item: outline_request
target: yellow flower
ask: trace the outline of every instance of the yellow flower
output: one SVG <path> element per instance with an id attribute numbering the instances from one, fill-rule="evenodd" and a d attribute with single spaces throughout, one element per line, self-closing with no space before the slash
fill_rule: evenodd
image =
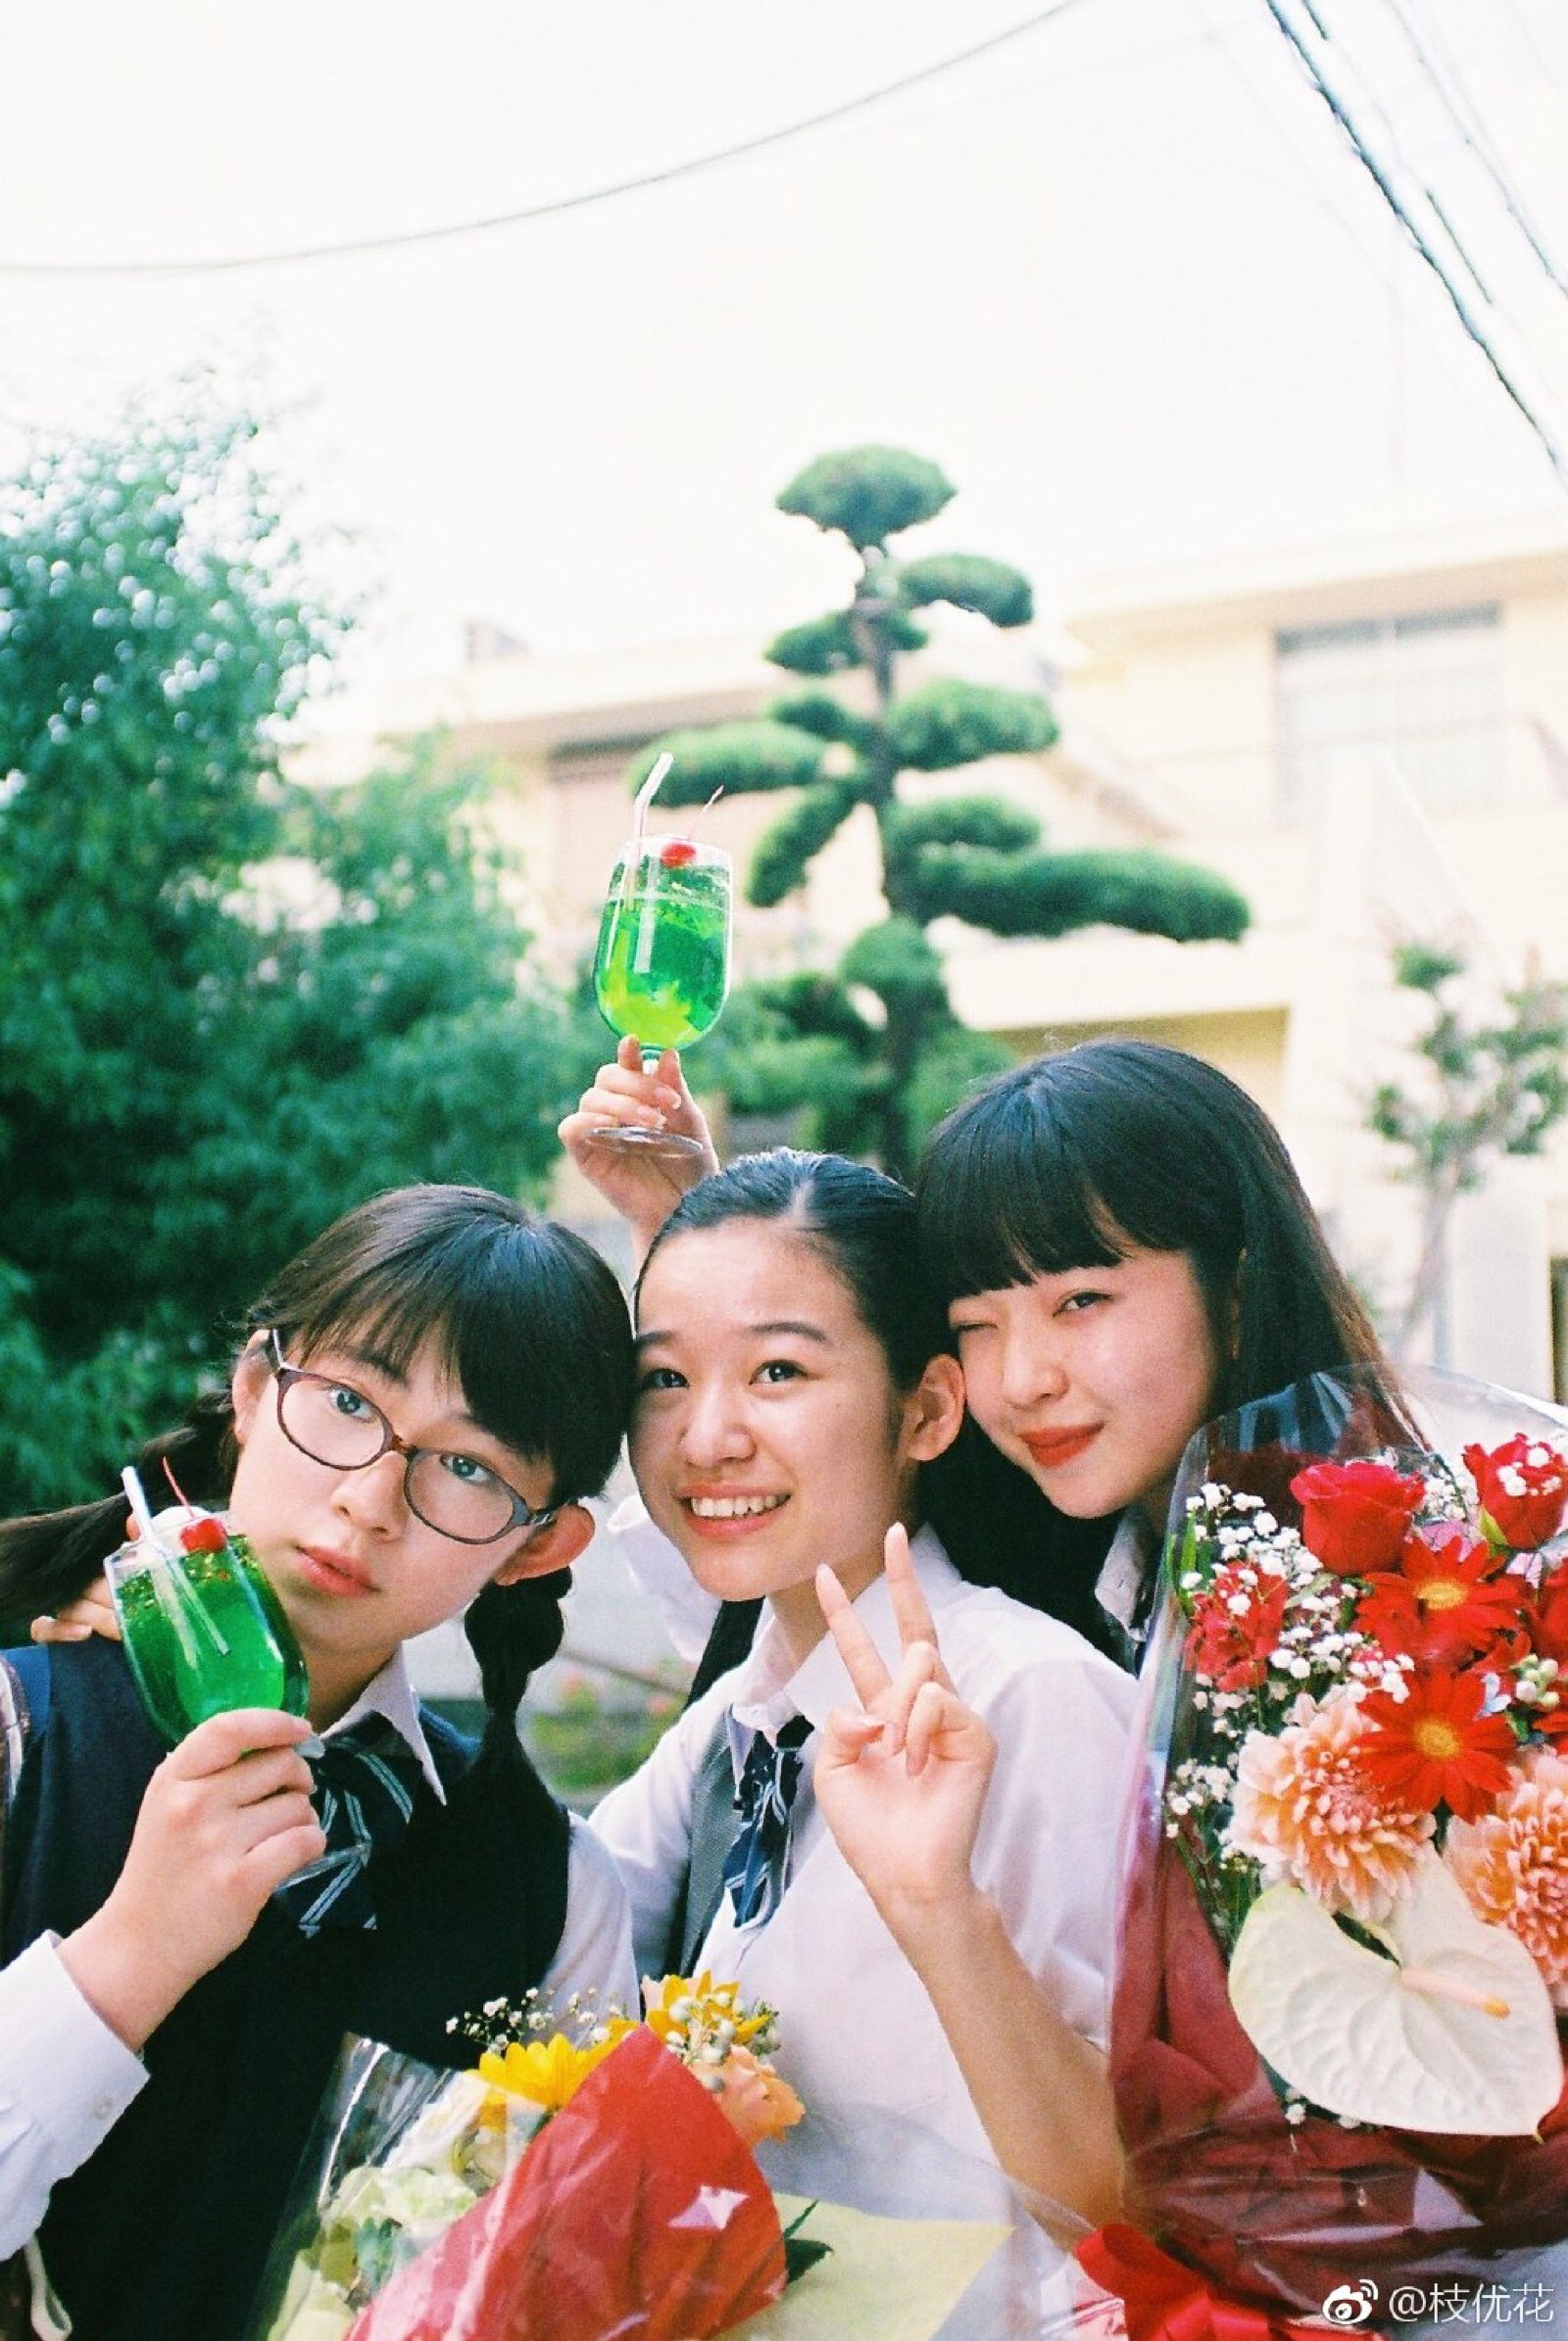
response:
<path id="1" fill-rule="evenodd" d="M 613 2036 L 581 2048 L 573 2045 L 564 2034 L 555 2033 L 546 2042 L 508 2043 L 503 2054 L 488 2050 L 479 2060 L 478 2073 L 490 2086 L 536 2103 L 552 2114 L 564 2108 L 590 2073 L 610 2054 L 617 2043 Z"/>
<path id="2" fill-rule="evenodd" d="M 646 2023 L 665 2044 L 678 2052 L 693 2042 L 720 2036 L 728 2043 L 744 2045 L 771 2029 L 776 2020 L 774 2010 L 760 2004 L 748 2012 L 740 2009 L 738 1982 L 714 1983 L 708 1970 L 695 1978 L 667 1975 L 659 1985 L 645 1977 L 643 1988 L 647 2008 Z"/>

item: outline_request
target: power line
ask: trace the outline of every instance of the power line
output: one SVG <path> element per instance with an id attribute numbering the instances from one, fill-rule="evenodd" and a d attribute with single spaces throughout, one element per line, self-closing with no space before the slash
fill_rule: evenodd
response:
<path id="1" fill-rule="evenodd" d="M 331 243 L 213 259 L 126 261 L 112 263 L 32 263 L 0 260 L 0 275 L 39 277 L 116 277 L 220 273 L 403 249 L 487 232 L 583 209 L 698 174 L 849 118 L 911 88 L 933 80 L 1028 34 L 1082 4 L 1082 0 L 1053 0 L 1051 5 L 968 46 L 871 89 L 747 139 L 690 157 L 678 163 L 570 195 L 459 222 Z"/>
<path id="2" fill-rule="evenodd" d="M 1329 84 L 1312 55 L 1277 0 L 1264 0 L 1264 5 L 1302 65 L 1321 99 L 1416 251 L 1443 287 L 1466 334 L 1484 356 L 1494 375 L 1544 449 L 1560 483 L 1568 488 L 1568 463 L 1501 362 L 1485 332 L 1473 317 L 1466 302 L 1378 162 L 1363 141 L 1347 107 Z"/>
<path id="3" fill-rule="evenodd" d="M 1331 194 L 1318 168 L 1278 108 L 1244 65 L 1241 55 L 1223 35 L 1241 24 L 1240 18 L 1218 28 L 1203 14 L 1203 0 L 1188 0 L 1199 17 L 1211 49 L 1272 127 L 1280 147 L 1293 157 L 1315 203 L 1392 298 L 1397 290 L 1395 274 L 1380 264 L 1335 195 Z M 1495 410 L 1469 368 L 1457 366 L 1455 353 L 1446 335 L 1440 336 L 1419 313 L 1411 318 L 1412 326 L 1462 398 L 1488 427 L 1496 425 Z M 1511 454 L 1514 446 L 1511 432 L 1506 443 Z"/>
<path id="4" fill-rule="evenodd" d="M 1496 157 L 1495 150 L 1483 120 L 1450 56 L 1446 60 L 1448 76 L 1463 102 L 1463 113 L 1433 64 L 1400 0 L 1386 0 L 1386 4 L 1403 30 L 1419 66 L 1465 147 L 1474 155 L 1494 184 L 1509 215 L 1520 229 L 1540 265 L 1558 291 L 1568 297 L 1568 277 L 1559 269 Z"/>

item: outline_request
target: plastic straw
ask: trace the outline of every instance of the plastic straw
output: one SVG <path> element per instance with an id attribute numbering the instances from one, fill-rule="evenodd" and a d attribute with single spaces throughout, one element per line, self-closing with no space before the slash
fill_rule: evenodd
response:
<path id="1" fill-rule="evenodd" d="M 663 751 L 658 758 L 638 792 L 634 804 L 631 836 L 626 851 L 623 883 L 623 901 L 629 904 L 635 888 L 640 843 L 652 800 L 674 761 L 671 754 Z"/>
<path id="2" fill-rule="evenodd" d="M 192 1671 L 198 1668 L 201 1660 L 190 1635 L 187 1608 L 172 1581 L 176 1564 L 164 1545 L 156 1528 L 139 1477 L 133 1467 L 127 1466 L 121 1472 L 122 1488 L 148 1553 L 150 1577 L 156 1598 Z M 221 1658 L 229 1656 L 229 1646 L 198 1598 L 192 1597 L 188 1606 Z"/>
<path id="3" fill-rule="evenodd" d="M 121 1476 L 128 1506 L 144 1540 L 148 1543 L 153 1551 L 163 1554 L 164 1548 L 156 1528 L 139 1477 L 133 1467 L 125 1466 Z"/>

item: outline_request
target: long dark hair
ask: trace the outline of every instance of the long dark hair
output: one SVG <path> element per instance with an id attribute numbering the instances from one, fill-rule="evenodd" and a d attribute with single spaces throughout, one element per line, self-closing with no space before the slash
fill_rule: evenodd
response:
<path id="1" fill-rule="evenodd" d="M 837 1155 L 781 1148 L 740 1159 L 688 1192 L 661 1229 L 644 1262 L 643 1276 L 662 1245 L 686 1233 L 751 1220 L 780 1224 L 813 1247 L 848 1287 L 859 1317 L 883 1351 L 894 1390 L 904 1395 L 915 1388 L 932 1357 L 953 1350 L 943 1299 L 920 1269 L 914 1198 L 909 1190 L 878 1170 Z M 970 1504 L 978 1436 L 966 1422 L 952 1449 L 918 1467 L 919 1505 L 961 1574 L 973 1584 L 998 1585 L 1004 1560 Z M 760 1603 L 724 1603 L 689 1694 L 693 1697 L 747 1653 Z"/>
<path id="2" fill-rule="evenodd" d="M 1038 1058 L 995 1080 L 949 1115 L 929 1140 L 915 1187 L 922 1260 L 944 1306 L 973 1293 L 1024 1284 L 1039 1274 L 1112 1263 L 1130 1246 L 1187 1254 L 1202 1294 L 1219 1368 L 1209 1413 L 1224 1413 L 1321 1370 L 1362 1368 L 1398 1416 L 1396 1381 L 1363 1306 L 1338 1267 L 1277 1130 L 1253 1098 L 1215 1067 L 1180 1049 L 1133 1039 L 1104 1039 Z M 1119 1519 L 1070 1523 L 986 1441 L 976 1450 L 973 1500 L 995 1510 L 1020 1562 L 1008 1589 L 1044 1608 L 1077 1610 Z"/>
<path id="3" fill-rule="evenodd" d="M 402 1373 L 429 1343 L 484 1430 L 518 1453 L 550 1464 L 553 1504 L 600 1491 L 613 1467 L 629 1414 L 634 1365 L 625 1299 L 609 1265 L 581 1239 L 498 1194 L 476 1188 L 425 1185 L 385 1192 L 345 1214 L 282 1270 L 249 1312 L 244 1330 L 275 1329 L 286 1349 L 303 1359 L 352 1341 Z M 559 1648 L 568 1570 L 505 1586 L 488 1585 L 468 1607 L 464 1625 L 480 1669 L 486 1711 L 485 1755 L 509 1762 L 516 1750 L 515 1713 L 530 1674 Z M 82 1592 L 122 1537 L 126 1506 L 119 1493 L 105 1501 L 0 1525 L 0 1612 L 24 1617 L 60 1606 Z M 225 1503 L 237 1456 L 227 1389 L 199 1397 L 180 1427 L 149 1441 L 135 1461 L 151 1488 L 165 1457 L 190 1500 L 217 1508 Z"/>

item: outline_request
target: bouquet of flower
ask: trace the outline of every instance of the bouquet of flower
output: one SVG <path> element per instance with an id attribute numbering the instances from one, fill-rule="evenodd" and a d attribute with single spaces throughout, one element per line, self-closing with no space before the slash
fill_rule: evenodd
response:
<path id="1" fill-rule="evenodd" d="M 704 1976 L 651 1986 L 645 2023 L 572 2003 L 564 2030 L 534 1992 L 518 2008 L 501 2001 L 453 2025 L 479 2051 L 474 2071 L 441 2071 L 364 2039 L 347 2042 L 264 2278 L 256 2334 L 270 2341 L 702 2341 L 775 2301 L 786 2283 L 786 2248 L 773 2199 L 749 2148 L 801 2118 L 801 2104 L 767 2063 L 773 2013 L 740 2006 L 736 1987 Z"/>
<path id="2" fill-rule="evenodd" d="M 1362 1381 L 1318 1377 L 1198 1435 L 1173 1499 L 1165 1605 L 1151 1662 L 1152 1746 L 1128 1835 L 1112 2034 L 1112 2073 L 1131 2174 L 1131 2227 L 1102 2231 L 1078 2256 L 1141 2336 L 1221 2310 L 1325 2315 L 1340 2322 L 1435 2314 L 1441 2286 L 1520 2272 L 1568 2235 L 1568 1418 L 1451 1377 L 1425 1387 L 1471 1431 L 1455 1463 Z"/>

